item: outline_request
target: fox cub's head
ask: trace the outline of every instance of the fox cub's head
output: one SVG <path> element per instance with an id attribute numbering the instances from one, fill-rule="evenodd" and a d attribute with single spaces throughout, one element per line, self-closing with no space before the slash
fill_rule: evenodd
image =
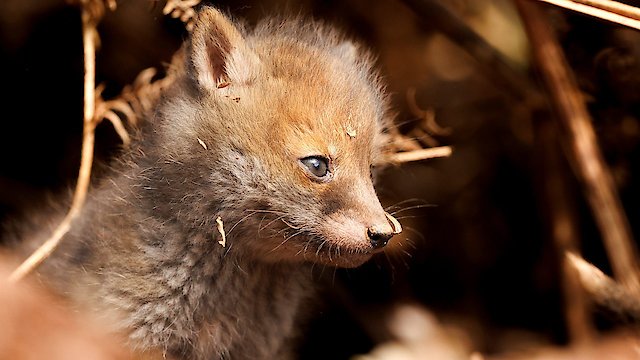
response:
<path id="1" fill-rule="evenodd" d="M 212 7 L 205 8 L 199 15 L 186 51 L 183 85 L 161 110 L 165 123 L 162 131 L 172 148 L 166 150 L 172 158 L 196 160 L 198 170 L 183 174 L 200 184 L 202 196 L 189 198 L 193 207 L 207 210 L 206 201 L 216 202 L 215 213 L 202 214 L 212 219 L 221 214 L 231 246 L 246 247 L 260 259 L 279 261 L 300 259 L 342 266 L 356 266 L 365 261 L 400 231 L 400 224 L 383 210 L 373 188 L 371 168 L 379 156 L 384 140 L 386 100 L 376 76 L 372 71 L 370 58 L 355 45 L 317 23 L 306 23 L 296 20 L 264 22 L 248 33 Z"/>

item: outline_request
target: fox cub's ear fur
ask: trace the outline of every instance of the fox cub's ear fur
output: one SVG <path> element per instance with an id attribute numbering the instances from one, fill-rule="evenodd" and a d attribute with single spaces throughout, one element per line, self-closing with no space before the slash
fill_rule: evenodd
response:
<path id="1" fill-rule="evenodd" d="M 258 74 L 260 67 L 260 61 L 257 55 L 249 47 L 246 42 L 241 30 L 232 23 L 230 19 L 214 8 L 208 7 L 201 10 L 197 18 L 187 52 L 189 64 L 192 68 L 191 74 L 199 87 L 206 90 L 215 89 L 221 82 L 229 82 L 234 85 L 240 85 L 250 83 Z"/>

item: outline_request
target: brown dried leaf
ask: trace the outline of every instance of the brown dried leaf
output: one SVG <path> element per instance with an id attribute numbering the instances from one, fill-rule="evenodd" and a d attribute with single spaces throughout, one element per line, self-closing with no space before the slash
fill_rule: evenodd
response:
<path id="1" fill-rule="evenodd" d="M 217 229 L 220 234 L 222 238 L 218 243 L 223 247 L 226 247 L 226 234 L 224 229 L 224 225 L 222 220 L 220 216 L 216 217 Z"/>

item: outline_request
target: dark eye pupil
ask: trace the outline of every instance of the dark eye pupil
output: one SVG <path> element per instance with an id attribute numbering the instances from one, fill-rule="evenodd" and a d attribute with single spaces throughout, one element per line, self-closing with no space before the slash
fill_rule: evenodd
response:
<path id="1" fill-rule="evenodd" d="M 301 161 L 308 169 L 313 175 L 320 178 L 325 177 L 328 173 L 328 164 L 327 160 L 321 157 L 312 156 L 312 157 L 303 158 Z"/>

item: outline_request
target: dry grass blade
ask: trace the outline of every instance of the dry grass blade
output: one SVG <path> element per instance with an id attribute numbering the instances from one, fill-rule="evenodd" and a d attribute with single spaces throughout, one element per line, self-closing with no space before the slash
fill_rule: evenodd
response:
<path id="1" fill-rule="evenodd" d="M 388 162 L 396 164 L 429 159 L 436 158 L 445 157 L 449 157 L 452 153 L 452 147 L 448 146 L 442 146 L 433 148 L 419 149 L 410 151 L 402 152 L 398 152 L 388 155 Z"/>
<path id="2" fill-rule="evenodd" d="M 148 68 L 140 72 L 132 84 L 125 87 L 122 92 L 121 97 L 122 99 L 126 100 L 135 115 L 128 120 L 135 125 L 138 123 L 138 117 L 142 116 L 150 110 L 159 94 L 162 86 L 158 86 L 162 81 L 166 81 L 166 78 L 152 83 L 152 79 L 157 73 L 156 69 L 152 68 Z"/>
<path id="3" fill-rule="evenodd" d="M 140 72 L 132 84 L 125 86 L 119 97 L 108 102 L 112 109 L 117 111 L 125 115 L 129 123 L 134 126 L 138 125 L 141 119 L 145 118 L 153 108 L 159 98 L 162 91 L 175 81 L 176 73 L 180 67 L 183 60 L 183 54 L 181 50 L 177 50 L 167 68 L 167 73 L 164 77 L 154 80 L 158 71 L 154 68 L 148 68 Z"/>
<path id="4" fill-rule="evenodd" d="M 581 13 L 598 18 L 636 29 L 640 30 L 640 9 L 635 7 L 619 3 L 613 1 L 597 0 L 538 0 Z"/>
<path id="5" fill-rule="evenodd" d="M 124 125 L 124 119 L 132 126 L 137 126 L 144 117 L 149 113 L 160 96 L 161 91 L 175 80 L 172 72 L 163 78 L 153 81 L 154 76 L 158 73 L 155 68 L 149 68 L 142 71 L 136 78 L 133 84 L 125 87 L 122 92 L 117 98 L 105 101 L 101 96 L 103 87 L 99 86 L 96 90 L 96 112 L 95 116 L 97 122 L 106 119 L 110 121 L 126 147 L 130 142 L 130 137 Z M 177 55 L 171 63 L 175 65 Z"/>

